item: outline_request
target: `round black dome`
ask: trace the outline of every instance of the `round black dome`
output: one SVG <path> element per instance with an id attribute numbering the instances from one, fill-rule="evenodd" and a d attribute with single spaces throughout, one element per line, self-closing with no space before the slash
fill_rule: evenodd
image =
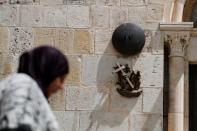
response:
<path id="1" fill-rule="evenodd" d="M 112 43 L 115 49 L 120 53 L 124 55 L 133 55 L 139 53 L 142 49 L 145 43 L 145 35 L 143 30 L 138 26 L 132 23 L 125 23 L 116 28 L 112 36 Z"/>

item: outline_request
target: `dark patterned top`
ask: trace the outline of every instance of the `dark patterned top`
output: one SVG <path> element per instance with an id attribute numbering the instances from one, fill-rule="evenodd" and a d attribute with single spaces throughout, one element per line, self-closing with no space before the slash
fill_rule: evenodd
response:
<path id="1" fill-rule="evenodd" d="M 59 128 L 57 122 L 53 113 L 47 101 L 42 92 L 35 81 L 27 75 L 23 74 L 16 74 L 11 76 L 0 82 L 0 130 L 5 128 L 9 128 L 10 129 L 19 127 L 21 125 L 28 125 L 30 126 L 32 131 L 59 131 Z"/>

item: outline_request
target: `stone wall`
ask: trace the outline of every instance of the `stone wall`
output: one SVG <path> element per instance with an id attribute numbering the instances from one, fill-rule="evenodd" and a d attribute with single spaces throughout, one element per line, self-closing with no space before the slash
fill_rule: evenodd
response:
<path id="1" fill-rule="evenodd" d="M 46 44 L 59 48 L 69 59 L 71 69 L 66 81 L 64 90 L 55 95 L 50 99 L 50 103 L 59 122 L 63 131 L 163 131 L 163 50 L 163 45 L 161 41 L 161 34 L 158 30 L 158 23 L 162 20 L 163 10 L 163 0 L 0 0 L 0 79 L 5 78 L 8 74 L 16 72 L 17 67 L 18 57 L 24 51 L 33 47 Z M 126 58 L 117 53 L 113 48 L 111 42 L 111 37 L 114 29 L 119 25 L 126 22 L 132 22 L 137 24 L 145 30 L 146 38 L 145 46 L 141 54 Z M 128 64 L 134 69 L 140 70 L 142 74 L 141 86 L 143 89 L 143 93 L 140 97 L 128 99 L 120 96 L 116 91 L 116 75 L 112 74 L 112 70 L 118 60 L 122 64 Z"/>

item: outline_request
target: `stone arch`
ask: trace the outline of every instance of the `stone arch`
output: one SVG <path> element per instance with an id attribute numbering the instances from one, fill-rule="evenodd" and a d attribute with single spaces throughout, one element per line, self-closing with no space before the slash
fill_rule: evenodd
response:
<path id="1" fill-rule="evenodd" d="M 183 12 L 186 1 L 187 0 L 169 0 L 165 2 L 163 20 L 165 22 L 181 22 L 183 21 L 182 16 L 183 18 Z"/>
<path id="2" fill-rule="evenodd" d="M 184 7 L 183 14 L 183 21 L 187 22 L 191 21 L 192 12 L 194 7 L 197 3 L 197 1 L 195 0 L 187 0 Z"/>

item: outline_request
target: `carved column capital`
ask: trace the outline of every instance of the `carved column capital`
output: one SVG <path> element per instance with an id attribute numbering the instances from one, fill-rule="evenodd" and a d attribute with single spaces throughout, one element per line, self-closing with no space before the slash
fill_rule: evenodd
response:
<path id="1" fill-rule="evenodd" d="M 185 55 L 186 47 L 188 46 L 190 38 L 190 32 L 182 31 L 175 32 L 171 31 L 167 32 L 165 32 L 164 35 L 164 43 L 169 45 L 170 49 L 170 57 L 183 57 L 184 59 Z"/>

